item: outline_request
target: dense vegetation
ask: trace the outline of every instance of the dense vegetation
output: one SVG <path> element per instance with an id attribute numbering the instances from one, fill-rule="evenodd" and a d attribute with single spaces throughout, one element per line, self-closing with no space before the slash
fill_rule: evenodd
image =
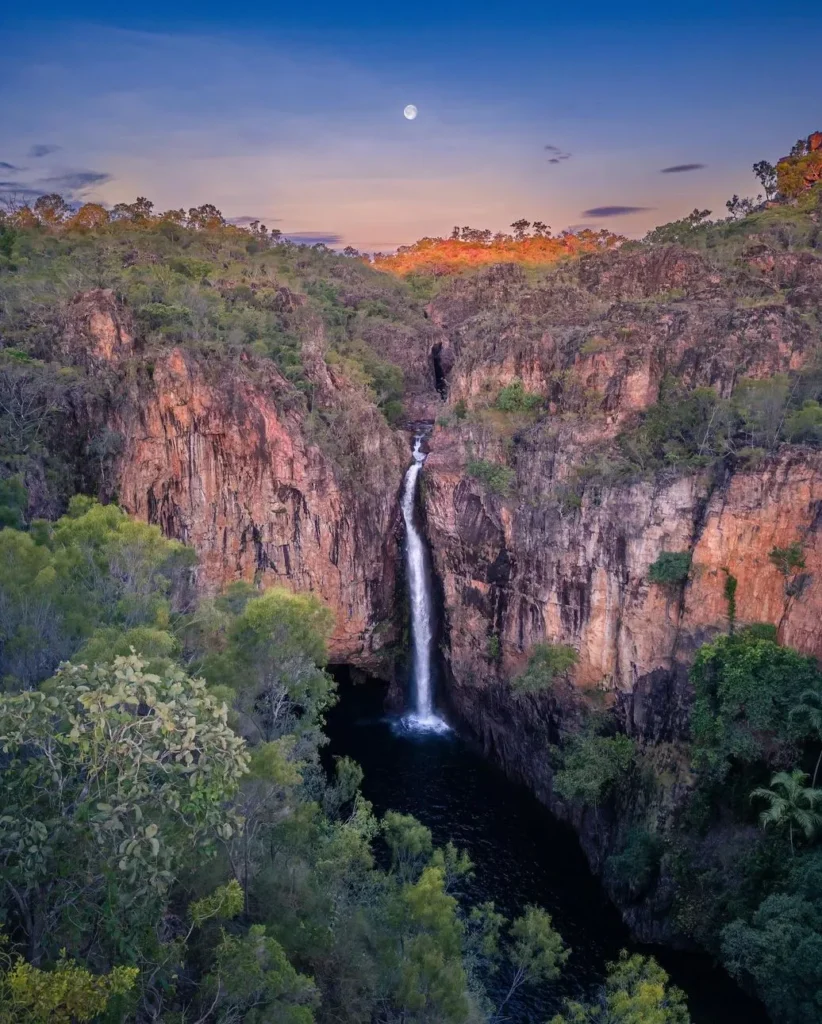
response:
<path id="1" fill-rule="evenodd" d="M 390 419 L 406 385 L 399 364 L 382 359 L 391 337 L 401 346 L 417 325 L 414 298 L 355 259 L 289 246 L 262 231 L 233 229 L 211 208 L 154 216 L 145 200 L 108 212 L 87 206 L 74 214 L 49 197 L 4 222 L 2 241 L 0 530 L 0 1020 L 4 1024 L 157 1021 L 179 1024 L 354 1022 L 424 1024 L 497 1020 L 520 986 L 555 981 L 571 953 L 544 910 L 531 905 L 509 922 L 490 904 L 471 906 L 462 892 L 472 864 L 455 846 L 435 847 L 429 830 L 409 816 L 390 812 L 380 821 L 360 793 L 361 770 L 343 758 L 329 775 L 321 764 L 324 714 L 337 697 L 325 665 L 330 613 L 315 597 L 236 584 L 214 600 L 198 600 L 193 585 L 194 553 L 152 527 L 77 492 L 102 490 L 123 440 L 102 426 L 118 380 L 108 370 L 69 365 L 61 345 L 77 292 L 107 286 L 128 306 L 145 356 L 172 343 L 239 373 L 274 364 L 284 380 L 279 399 L 306 422 L 330 413 L 313 394 L 304 354 L 316 322 L 323 323 L 325 358 Z M 653 1006 L 661 1021 L 686 1021 L 680 995 L 654 962 L 634 957 L 613 966 L 600 1003 L 568 1005 L 567 1020 L 602 1013 L 629 1024 L 639 1007 Z M 500 401 L 518 408 L 530 401 L 514 387 Z"/>
<path id="2" fill-rule="evenodd" d="M 2 919 L 8 943 L 0 969 L 3 1021 L 171 1020 L 188 1021 L 481 1021 L 493 1013 L 482 980 L 500 970 L 510 997 L 521 985 L 556 978 L 569 953 L 545 912 L 533 906 L 509 925 L 491 906 L 469 907 L 457 897 L 471 863 L 453 847 L 434 848 L 429 830 L 408 816 L 391 813 L 379 822 L 359 793 L 360 770 L 344 758 L 328 779 L 319 764 L 324 710 L 335 700 L 333 681 L 323 668 L 330 614 L 315 598 L 237 584 L 215 601 L 197 604 L 188 595 L 189 551 L 115 509 L 76 496 L 67 515 L 53 523 L 38 522 L 27 532 L 7 527 L 0 532 L 0 644 L 5 688 L 0 697 L 3 808 L 0 825 Z"/>
<path id="3" fill-rule="evenodd" d="M 110 370 L 89 374 L 61 344 L 76 312 L 73 303 L 77 295 L 99 287 L 112 290 L 139 345 L 140 357 L 119 370 L 119 380 L 151 372 L 152 356 L 179 344 L 203 361 L 267 383 L 281 407 L 303 418 L 306 433 L 326 451 L 344 481 L 351 477 L 358 436 L 380 429 L 373 416 L 393 424 L 403 415 L 403 398 L 420 387 L 420 361 L 416 357 L 426 330 L 420 304 L 405 283 L 375 271 L 357 258 L 338 256 L 323 246 L 297 247 L 257 224 L 244 229 L 228 224 L 212 206 L 157 214 L 145 198 L 107 210 L 89 203 L 74 214 L 58 196 L 47 196 L 0 219 L 0 456 L 4 481 L 11 473 L 27 486 L 35 514 L 58 515 L 74 491 L 97 491 L 123 440 L 99 425 L 104 410 L 119 399 L 118 377 Z M 321 355 L 339 385 L 332 393 L 320 387 L 311 371 Z M 8 501 L 5 491 L 0 494 L 0 516 Z"/>
<path id="4" fill-rule="evenodd" d="M 404 399 L 419 388 L 428 347 L 422 303 L 439 285 L 428 278 L 490 263 L 553 264 L 538 280 L 543 290 L 519 325 L 510 308 L 480 313 L 463 338 L 465 362 L 511 355 L 526 362 L 545 333 L 539 307 L 566 312 L 572 328 L 558 334 L 560 359 L 545 393 L 529 390 L 519 377 L 449 406 L 446 421 L 472 436 L 465 470 L 500 500 L 521 500 L 537 439 L 596 414 L 603 400 L 572 367 L 631 338 L 635 327 L 602 321 L 606 300 L 582 287 L 576 253 L 608 253 L 620 240 L 604 232 L 553 237 L 545 224 L 517 221 L 510 236 L 463 228 L 375 261 L 292 245 L 258 224 L 236 228 L 211 206 L 156 214 L 148 201 L 71 210 L 58 196 L 46 196 L 0 220 L 0 1024 L 101 1021 L 423 1024 L 500 1020 L 518 987 L 557 979 L 570 952 L 545 911 L 533 906 L 509 923 L 490 904 L 470 906 L 463 893 L 471 863 L 454 847 L 435 848 L 428 828 L 391 811 L 380 821 L 360 793 L 361 771 L 344 758 L 329 776 L 321 765 L 324 714 L 337 697 L 325 665 L 330 613 L 313 597 L 237 584 L 211 602 L 193 593 L 193 552 L 82 492 L 114 496 L 108 474 L 124 440 L 102 424 L 119 388 L 110 371 L 87 372 L 61 349 L 77 293 L 110 288 L 131 316 L 143 363 L 123 373 L 151 372 L 151 355 L 180 344 L 205 364 L 277 383 L 277 399 L 346 475 L 361 436 L 402 420 Z M 617 715 L 589 709 L 581 732 L 552 752 L 557 796 L 599 815 L 626 816 L 604 874 L 625 902 L 644 900 L 664 877 L 661 913 L 716 956 L 787 1024 L 822 1019 L 822 787 L 822 674 L 815 661 L 779 644 L 768 627 L 736 628 L 734 578 L 726 573 L 729 633 L 704 644 L 695 657 L 690 741 L 683 753 L 689 786 L 663 825 L 647 810 L 669 781 L 649 750 L 620 732 Z M 822 447 L 822 363 L 816 354 L 799 369 L 758 380 L 741 374 L 726 394 L 669 373 L 656 400 L 603 445 L 585 448 L 585 461 L 554 492 L 560 515 L 572 515 L 604 485 L 636 477 L 754 463 L 784 444 Z M 757 165 L 771 204 L 733 197 L 726 221 L 710 222 L 707 210 L 657 229 L 630 254 L 677 241 L 728 271 L 751 241 L 795 254 L 820 248 L 820 187 L 811 181 L 820 159 L 808 145 L 777 165 Z M 551 1023 L 687 1024 L 684 1000 L 654 961 L 634 955 L 611 965 L 605 987 L 591 1003 L 573 1002 Z M 578 659 L 573 647 L 539 644 L 511 686 L 526 700 L 550 699 Z M 650 568 L 647 581 L 676 595 L 691 573 L 689 552 L 664 552 Z M 807 583 L 801 542 L 771 551 L 790 601 Z M 318 342 L 326 365 L 345 385 L 333 400 L 319 393 L 312 368 Z M 761 282 L 741 274 L 739 304 L 759 302 Z M 501 637 L 487 636 L 488 661 L 501 663 Z"/>

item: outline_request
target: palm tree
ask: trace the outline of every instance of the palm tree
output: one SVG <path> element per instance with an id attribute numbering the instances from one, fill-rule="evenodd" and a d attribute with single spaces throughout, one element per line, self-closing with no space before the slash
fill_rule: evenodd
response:
<path id="1" fill-rule="evenodd" d="M 792 855 L 794 851 L 794 830 L 801 831 L 809 840 L 822 820 L 822 814 L 814 808 L 822 798 L 822 791 L 804 785 L 808 775 L 799 769 L 795 769 L 791 772 L 780 772 L 773 775 L 770 788 L 759 787 L 751 793 L 751 799 L 764 799 L 771 805 L 759 816 L 763 827 L 772 824 L 778 827 L 787 827 Z"/>
<path id="2" fill-rule="evenodd" d="M 816 731 L 818 740 L 822 743 L 822 690 L 808 689 L 799 696 L 799 703 L 790 711 L 790 717 L 802 717 L 812 729 Z M 816 786 L 817 777 L 822 759 L 822 749 L 820 749 L 812 779 L 812 788 Z"/>

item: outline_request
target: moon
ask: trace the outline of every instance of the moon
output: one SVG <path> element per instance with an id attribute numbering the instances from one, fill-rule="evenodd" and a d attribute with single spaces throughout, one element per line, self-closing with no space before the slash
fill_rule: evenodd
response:
<path id="1" fill-rule="evenodd" d="M 404 108 L 403 113 L 404 117 L 409 120 L 413 120 L 417 117 L 418 111 L 417 107 L 413 104 L 409 104 Z"/>

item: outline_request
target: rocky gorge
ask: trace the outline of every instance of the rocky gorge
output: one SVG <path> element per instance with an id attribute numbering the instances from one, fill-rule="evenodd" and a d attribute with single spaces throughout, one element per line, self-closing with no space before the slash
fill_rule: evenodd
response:
<path id="1" fill-rule="evenodd" d="M 700 646 L 749 624 L 770 624 L 783 645 L 820 657 L 822 452 L 807 421 L 819 396 L 822 256 L 766 233 L 743 238 L 731 256 L 675 244 L 632 245 L 559 263 L 543 273 L 508 263 L 453 277 L 415 299 L 361 297 L 346 278 L 320 310 L 315 285 L 268 277 L 265 294 L 230 280 L 219 285 L 227 296 L 247 287 L 250 300 L 274 314 L 285 335 L 299 338 L 299 391 L 286 368 L 249 347 L 228 357 L 146 331 L 144 318 L 114 289 L 85 289 L 69 302 L 53 344 L 62 362 L 108 388 L 107 401 L 74 417 L 89 434 L 103 429 L 119 440 L 108 455 L 98 493 L 197 551 L 196 587 L 211 596 L 238 579 L 318 594 L 334 613 L 330 660 L 379 678 L 397 695 L 407 666 L 400 493 L 415 432 L 427 434 L 418 512 L 429 544 L 440 606 L 440 701 L 489 756 L 576 828 L 589 861 L 641 940 L 685 944 L 704 941 L 683 923 L 673 861 L 662 855 L 642 891 L 618 885 L 608 867 L 636 828 L 666 840 L 695 784 L 689 748 L 694 690 L 689 670 Z M 560 796 L 554 785 L 562 750 L 593 717 L 635 744 L 637 766 L 628 783 L 594 806 Z M 542 644 L 573 648 L 576 663 L 540 692 L 523 691 L 515 682 Z M 360 368 L 373 352 L 402 375 L 402 414 L 387 416 Z M 654 581 L 652 568 L 666 552 L 688 557 L 685 573 L 667 582 Z M 365 303 L 407 302 L 401 322 L 361 312 Z M 729 851 L 752 832 L 747 826 L 726 828 Z M 357 335 L 358 350 L 341 346 L 339 322 Z M 709 829 L 696 844 L 707 858 L 718 831 Z M 789 565 L 773 558 L 773 551 L 800 551 Z"/>

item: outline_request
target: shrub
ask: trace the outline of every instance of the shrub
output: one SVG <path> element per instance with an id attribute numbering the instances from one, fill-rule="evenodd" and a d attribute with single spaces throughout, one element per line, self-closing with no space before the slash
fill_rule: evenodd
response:
<path id="1" fill-rule="evenodd" d="M 635 753 L 635 742 L 624 734 L 608 737 L 586 734 L 574 738 L 563 758 L 563 766 L 555 775 L 554 788 L 563 799 L 578 801 L 588 806 L 597 806 L 612 791 L 619 781 L 631 768 Z"/>
<path id="2" fill-rule="evenodd" d="M 495 407 L 504 412 L 531 412 L 541 407 L 544 401 L 541 395 L 526 391 L 521 380 L 517 378 L 501 389 L 495 402 Z"/>
<path id="3" fill-rule="evenodd" d="M 493 492 L 503 496 L 508 494 L 515 480 L 515 474 L 510 468 L 485 460 L 469 460 L 467 467 L 467 471 L 469 475 L 480 480 Z"/>
<path id="4" fill-rule="evenodd" d="M 662 843 L 658 836 L 650 834 L 645 828 L 638 827 L 630 829 L 624 846 L 620 852 L 609 857 L 607 863 L 607 871 L 613 883 L 622 893 L 634 900 L 638 899 L 649 890 L 656 877 L 662 852 Z"/>
<path id="5" fill-rule="evenodd" d="M 640 425 L 622 436 L 619 442 L 624 456 L 630 465 L 644 471 L 670 466 L 681 467 L 695 467 L 708 465 L 716 458 L 726 453 L 733 424 L 733 417 L 730 403 L 720 398 L 713 388 L 705 387 L 687 391 L 675 380 L 668 378 L 663 383 L 658 402 L 647 410 Z"/>
<path id="6" fill-rule="evenodd" d="M 690 552 L 667 552 L 663 551 L 653 564 L 648 569 L 648 581 L 654 584 L 671 586 L 684 582 L 687 578 L 690 570 L 692 557 Z"/>
<path id="7" fill-rule="evenodd" d="M 795 410 L 787 417 L 784 428 L 785 437 L 793 443 L 813 445 L 822 444 L 822 406 L 816 400 L 806 400 L 800 409 Z"/>
<path id="8" fill-rule="evenodd" d="M 561 644 L 539 643 L 532 648 L 528 664 L 524 671 L 512 680 L 513 688 L 527 692 L 538 692 L 551 686 L 557 676 L 565 673 L 578 663 L 579 655 L 573 647 Z"/>
<path id="9" fill-rule="evenodd" d="M 784 547 L 774 547 L 769 554 L 769 559 L 777 568 L 781 574 L 787 577 L 792 575 L 805 567 L 802 544 L 797 540 Z"/>
<path id="10" fill-rule="evenodd" d="M 498 661 L 501 654 L 501 642 L 499 636 L 496 634 L 492 634 L 487 638 L 486 653 L 488 660 L 493 661 Z"/>

